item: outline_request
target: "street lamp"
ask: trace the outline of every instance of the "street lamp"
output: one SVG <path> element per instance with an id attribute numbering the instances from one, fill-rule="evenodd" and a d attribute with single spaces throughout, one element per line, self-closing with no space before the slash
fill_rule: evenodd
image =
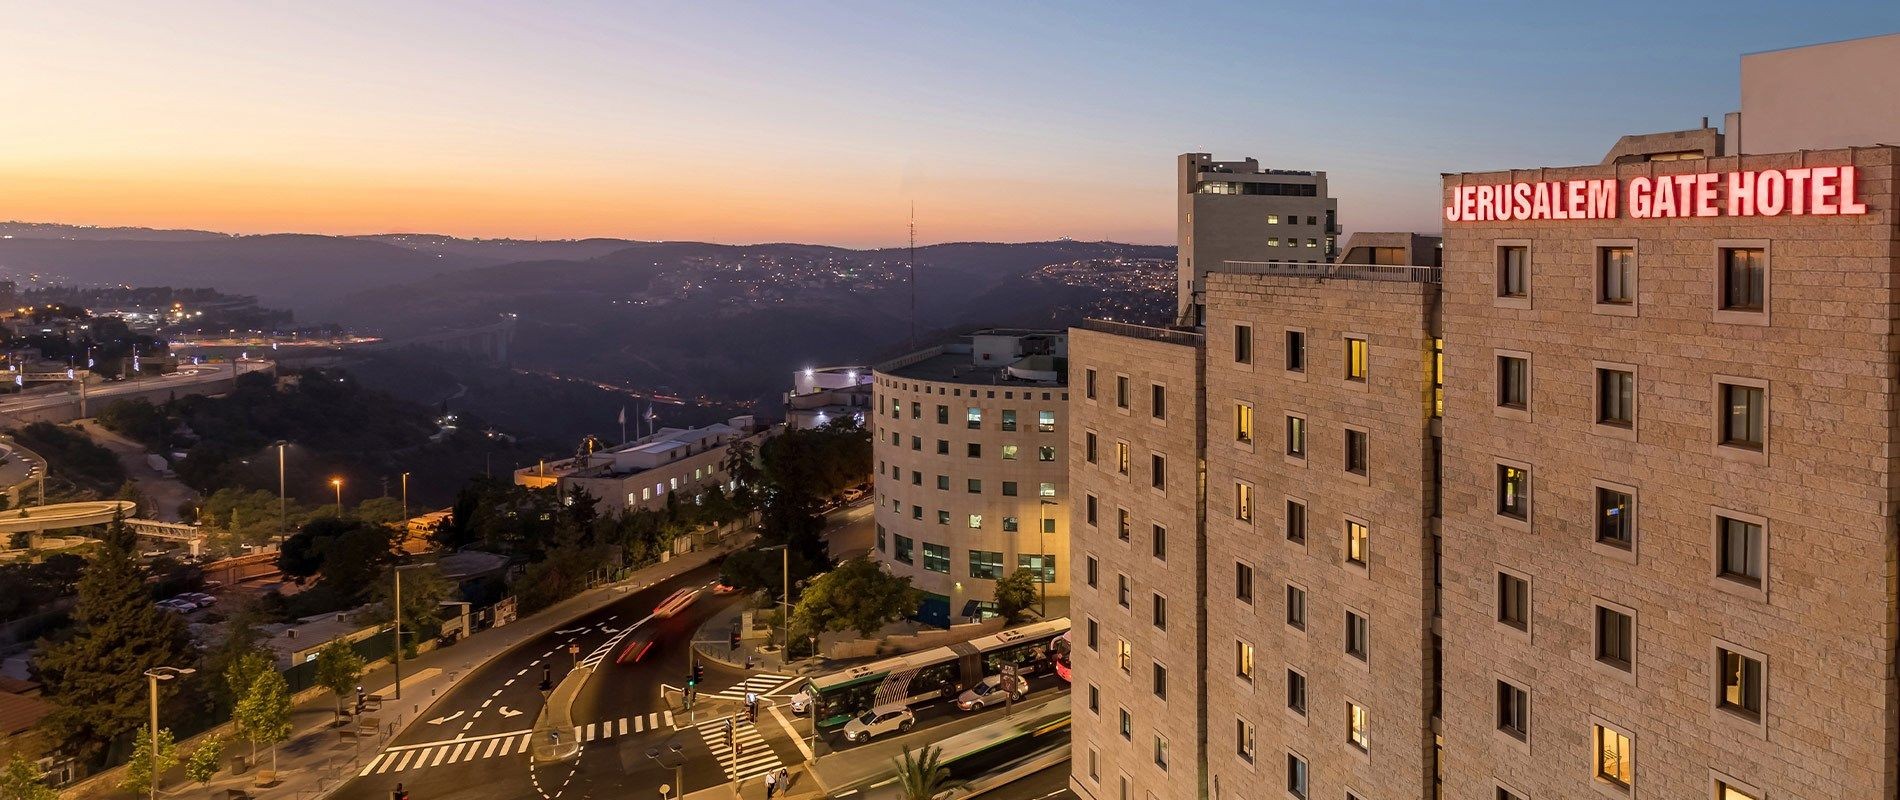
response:
<path id="1" fill-rule="evenodd" d="M 1055 500 L 1041 499 L 1039 505 L 1039 550 L 1037 562 L 1038 566 L 1038 582 L 1040 586 L 1039 617 L 1047 618 L 1046 603 L 1047 599 L 1048 565 L 1049 555 L 1046 544 L 1046 536 L 1050 525 L 1049 508 L 1058 504 Z"/>
<path id="2" fill-rule="evenodd" d="M 334 477 L 329 481 L 335 490 L 337 511 L 339 517 L 343 516 L 343 506 L 341 492 L 343 482 L 340 477 Z"/>
<path id="3" fill-rule="evenodd" d="M 279 461 L 280 497 L 280 535 L 287 534 L 287 508 L 286 457 L 287 440 L 279 440 L 273 444 L 278 449 Z"/>
<path id="4" fill-rule="evenodd" d="M 406 570 L 417 569 L 429 566 L 428 564 L 395 565 L 392 569 L 394 588 L 392 606 L 394 641 L 393 653 L 394 687 L 394 700 L 401 700 L 401 662 L 402 658 L 401 603 L 401 573 Z"/>
<path id="5" fill-rule="evenodd" d="M 160 756 L 158 718 L 158 682 L 195 673 L 196 669 L 162 666 L 147 670 L 143 673 L 148 680 L 150 703 L 151 771 L 148 790 L 150 799 L 155 800 L 157 786 L 161 777 L 159 766 Z"/>
<path id="6" fill-rule="evenodd" d="M 401 491 L 402 517 L 406 529 L 409 516 L 408 493 L 408 486 L 410 474 L 408 471 L 401 474 Z"/>
<path id="7" fill-rule="evenodd" d="M 775 546 L 760 548 L 760 552 L 769 552 L 773 550 L 779 550 L 782 554 L 782 587 L 783 593 L 782 648 L 781 656 L 783 661 L 789 661 L 789 632 L 790 612 L 789 595 L 791 586 L 789 580 L 789 544 L 782 544 Z"/>
<path id="8" fill-rule="evenodd" d="M 686 760 L 683 754 L 683 747 L 675 740 L 668 740 L 666 751 L 662 751 L 659 747 L 647 748 L 646 755 L 662 768 L 671 767 L 676 774 L 672 787 L 661 786 L 661 792 L 662 798 L 667 797 L 666 789 L 670 788 L 674 791 L 671 796 L 677 800 L 683 792 L 683 767 Z M 661 757 L 668 754 L 672 755 L 671 759 Z"/>

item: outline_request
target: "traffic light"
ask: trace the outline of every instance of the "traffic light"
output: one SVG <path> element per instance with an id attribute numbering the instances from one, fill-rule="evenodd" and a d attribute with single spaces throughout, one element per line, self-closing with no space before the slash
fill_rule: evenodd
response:
<path id="1" fill-rule="evenodd" d="M 703 681 L 704 673 L 704 669 L 703 664 L 695 657 L 692 666 L 692 672 L 689 681 L 689 685 L 695 686 Z"/>
<path id="2" fill-rule="evenodd" d="M 735 650 L 739 647 L 741 638 L 739 629 L 735 627 L 730 630 L 729 635 L 729 650 Z"/>

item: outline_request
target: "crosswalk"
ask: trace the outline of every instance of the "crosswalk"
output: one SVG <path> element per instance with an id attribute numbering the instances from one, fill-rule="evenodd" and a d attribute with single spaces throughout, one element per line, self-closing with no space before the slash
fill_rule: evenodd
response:
<path id="1" fill-rule="evenodd" d="M 508 733 L 402 746 L 389 749 L 374 758 L 359 772 L 359 776 L 410 771 L 483 759 L 525 755 L 528 751 L 531 732 L 516 731 Z M 576 726 L 573 731 L 574 741 L 591 742 L 663 729 L 674 730 L 675 724 L 671 710 Z"/>
<path id="2" fill-rule="evenodd" d="M 699 697 L 735 700 L 743 700 L 748 691 L 763 696 L 778 690 L 797 681 L 795 677 L 760 673 L 755 675 L 731 687 L 717 692 L 702 693 Z"/>
<path id="3" fill-rule="evenodd" d="M 765 741 L 754 725 L 744 720 L 743 715 L 730 718 L 720 718 L 695 724 L 703 741 L 724 770 L 729 780 L 740 780 L 763 775 L 784 766 L 778 756 Z M 731 718 L 735 724 L 733 737 L 739 751 L 735 759 L 733 749 L 726 744 L 726 723 Z"/>

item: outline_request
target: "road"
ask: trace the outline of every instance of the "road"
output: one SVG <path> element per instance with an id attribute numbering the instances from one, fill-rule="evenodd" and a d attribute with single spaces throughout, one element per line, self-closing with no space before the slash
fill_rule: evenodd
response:
<path id="1" fill-rule="evenodd" d="M 240 363 L 218 363 L 181 366 L 177 372 L 159 377 L 148 377 L 87 386 L 86 393 L 88 404 L 94 406 L 120 395 L 168 388 L 181 389 L 232 381 L 234 368 L 241 374 L 269 369 L 272 365 L 268 362 L 248 361 Z M 0 415 L 34 410 L 72 403 L 78 393 L 77 389 L 53 384 L 0 398 Z"/>
<path id="2" fill-rule="evenodd" d="M 1076 796 L 1069 788 L 1068 784 L 1071 768 L 1070 762 L 1066 760 L 1058 764 L 1024 777 L 985 794 L 989 800 L 1073 800 Z"/>

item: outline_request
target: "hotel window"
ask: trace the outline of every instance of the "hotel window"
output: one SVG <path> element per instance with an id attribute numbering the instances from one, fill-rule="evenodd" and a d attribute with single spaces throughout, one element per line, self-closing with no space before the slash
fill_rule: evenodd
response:
<path id="1" fill-rule="evenodd" d="M 947 491 L 949 488 L 950 477 L 946 475 L 937 475 L 936 480 L 937 489 Z"/>
<path id="2" fill-rule="evenodd" d="M 1497 466 L 1497 511 L 1499 515 L 1518 520 L 1528 520 L 1528 469 L 1501 464 Z"/>
<path id="3" fill-rule="evenodd" d="M 1595 610 L 1595 656 L 1598 661 L 1624 671 L 1632 670 L 1635 644 L 1634 621 L 1631 616 L 1610 608 L 1597 606 Z"/>
<path id="4" fill-rule="evenodd" d="M 1244 403 L 1235 403 L 1235 431 L 1236 441 L 1250 444 L 1253 439 L 1253 407 Z"/>
<path id="5" fill-rule="evenodd" d="M 949 455 L 949 442 L 946 440 L 936 440 L 936 453 L 940 455 Z"/>
<path id="6" fill-rule="evenodd" d="M 1151 597 L 1151 622 L 1157 629 L 1165 631 L 1167 627 L 1166 598 L 1158 593 L 1154 593 Z"/>
<path id="7" fill-rule="evenodd" d="M 980 514 L 970 514 L 968 517 L 968 527 L 972 529 L 980 529 L 982 526 L 983 516 Z"/>
<path id="8" fill-rule="evenodd" d="M 911 508 L 911 515 L 914 520 L 920 520 L 923 518 L 922 507 L 914 505 Z"/>
<path id="9" fill-rule="evenodd" d="M 987 551 L 969 550 L 970 578 L 997 580 L 1002 577 L 1002 553 L 997 551 Z"/>
<path id="10" fill-rule="evenodd" d="M 1038 458 L 1040 462 L 1054 462 L 1056 454 L 1056 447 L 1045 445 L 1038 447 Z"/>
<path id="11" fill-rule="evenodd" d="M 1498 729 L 1520 740 L 1527 740 L 1529 731 L 1529 695 L 1527 691 L 1502 680 L 1497 681 L 1496 723 Z"/>
<path id="12" fill-rule="evenodd" d="M 1767 260 L 1765 250 L 1761 248 L 1723 248 L 1721 252 L 1722 265 L 1721 274 L 1721 310 L 1759 312 L 1765 308 Z"/>
<path id="13" fill-rule="evenodd" d="M 1132 582 L 1128 576 L 1124 574 L 1118 574 L 1118 604 L 1125 609 L 1131 608 L 1132 598 Z"/>
<path id="14" fill-rule="evenodd" d="M 1153 525 L 1151 535 L 1151 555 L 1158 560 L 1165 561 L 1167 557 L 1167 533 L 1166 528 L 1160 525 Z"/>
<path id="15" fill-rule="evenodd" d="M 1497 293 L 1499 297 L 1516 298 L 1526 297 L 1528 293 L 1528 246 L 1503 246 L 1498 248 L 1498 262 Z"/>
<path id="16" fill-rule="evenodd" d="M 1245 563 L 1236 562 L 1235 594 L 1236 598 L 1251 605 L 1253 601 L 1253 568 Z"/>
<path id="17" fill-rule="evenodd" d="M 1350 381 L 1365 382 L 1369 374 L 1369 362 L 1368 345 L 1366 339 L 1357 337 L 1346 337 L 1345 342 L 1345 359 L 1346 363 L 1345 378 Z"/>
<path id="18" fill-rule="evenodd" d="M 1718 646 L 1716 653 L 1716 667 L 1720 682 L 1717 701 L 1719 707 L 1756 723 L 1762 718 L 1764 670 L 1761 661 L 1746 654 Z"/>
<path id="19" fill-rule="evenodd" d="M 1118 474 L 1125 476 L 1129 474 L 1129 446 L 1127 442 L 1117 442 L 1116 447 L 1116 461 Z"/>
<path id="20" fill-rule="evenodd" d="M 923 547 L 923 566 L 928 571 L 948 574 L 950 570 L 950 555 L 949 546 L 925 543 Z"/>
<path id="21" fill-rule="evenodd" d="M 1013 409 L 1005 409 L 1001 411 L 1001 430 L 1008 432 L 1016 431 L 1017 427 L 1017 412 Z"/>
<path id="22" fill-rule="evenodd" d="M 1759 795 L 1748 792 L 1734 784 L 1721 780 L 1716 780 L 1716 795 L 1715 800 L 1762 800 Z"/>
<path id="23" fill-rule="evenodd" d="M 1369 660 L 1369 619 L 1352 611 L 1347 611 L 1345 617 L 1345 651 L 1350 655 L 1362 661 Z"/>
<path id="24" fill-rule="evenodd" d="M 1528 359 L 1514 356 L 1499 356 L 1497 360 L 1497 403 L 1500 407 L 1523 410 L 1528 408 Z"/>
<path id="25" fill-rule="evenodd" d="M 1085 395 L 1086 399 L 1092 400 L 1096 399 L 1096 383 L 1097 373 L 1095 369 L 1090 368 L 1085 371 Z"/>
<path id="26" fill-rule="evenodd" d="M 1120 718 L 1120 732 L 1123 739 L 1127 740 L 1132 738 L 1132 716 L 1125 708 L 1120 710 L 1119 714 Z M 1126 784 L 1126 778 L 1123 778 L 1123 796 L 1125 799 L 1128 795 Z"/>
<path id="27" fill-rule="evenodd" d="M 1305 372 L 1305 353 L 1304 332 L 1295 330 L 1287 330 L 1285 334 L 1285 370 L 1292 372 Z"/>
<path id="28" fill-rule="evenodd" d="M 1754 588 L 1758 588 L 1763 584 L 1766 547 L 1763 525 L 1725 516 L 1717 516 L 1716 521 L 1716 564 L 1718 576 Z"/>
<path id="29" fill-rule="evenodd" d="M 922 474 L 920 471 L 913 470 L 911 473 L 911 483 L 915 486 L 921 486 L 922 484 L 921 480 Z"/>
<path id="30" fill-rule="evenodd" d="M 1165 457 L 1159 454 L 1151 454 L 1151 487 L 1157 489 L 1166 489 L 1166 470 Z"/>
<path id="31" fill-rule="evenodd" d="M 1038 431 L 1042 433 L 1051 433 L 1056 431 L 1056 413 L 1053 411 L 1042 411 L 1038 413 Z"/>
<path id="32" fill-rule="evenodd" d="M 901 563 L 913 564 L 913 553 L 914 539 L 901 535 L 895 535 L 894 558 Z"/>
<path id="33" fill-rule="evenodd" d="M 1236 750 L 1236 756 L 1250 763 L 1255 760 L 1256 748 L 1256 734 L 1254 726 L 1244 719 L 1236 718 L 1235 734 Z"/>
<path id="34" fill-rule="evenodd" d="M 966 443 L 966 456 L 970 458 L 981 458 L 982 448 L 980 443 Z"/>
<path id="35" fill-rule="evenodd" d="M 937 510 L 938 523 L 941 525 L 948 525 L 950 521 L 950 512 L 946 510 Z"/>
<path id="36" fill-rule="evenodd" d="M 1088 710 L 1092 713 L 1099 714 L 1100 700 L 1099 689 L 1096 685 L 1091 683 L 1087 688 L 1087 704 Z"/>
<path id="37" fill-rule="evenodd" d="M 1597 518 L 1596 542 L 1627 550 L 1633 548 L 1634 538 L 1633 497 L 1629 493 L 1599 486 L 1596 490 Z"/>
<path id="38" fill-rule="evenodd" d="M 1346 541 L 1346 561 L 1353 566 L 1365 567 L 1369 566 L 1369 529 L 1366 524 L 1353 520 L 1348 519 L 1345 523 Z"/>
<path id="39" fill-rule="evenodd" d="M 1151 416 L 1156 419 L 1166 419 L 1166 390 L 1164 386 L 1157 384 L 1151 384 Z"/>
<path id="40" fill-rule="evenodd" d="M 938 424 L 948 424 L 949 414 L 949 407 L 946 405 L 936 405 L 936 415 Z"/>
<path id="41" fill-rule="evenodd" d="M 911 449 L 914 451 L 921 452 L 921 437 L 915 436 L 911 436 Z"/>
<path id="42" fill-rule="evenodd" d="M 1306 626 L 1306 595 L 1304 590 L 1296 586 L 1289 584 L 1286 588 L 1286 624 L 1297 630 L 1304 630 Z"/>
<path id="43" fill-rule="evenodd" d="M 1267 224 L 1272 225 L 1280 224 L 1280 216 L 1276 214 L 1268 214 L 1266 220 Z"/>
<path id="44" fill-rule="evenodd" d="M 1593 725 L 1595 746 L 1597 754 L 1596 777 L 1618 788 L 1628 790 L 1633 782 L 1633 742 L 1628 735 L 1601 724 Z"/>
<path id="45" fill-rule="evenodd" d="M 1003 460 L 1017 460 L 1019 450 L 1019 446 L 1014 444 L 1005 444 L 1001 446 L 1001 456 Z"/>
<path id="46" fill-rule="evenodd" d="M 1098 438 L 1096 433 L 1090 431 L 1085 434 L 1085 458 L 1086 462 L 1092 464 L 1097 463 Z"/>
<path id="47" fill-rule="evenodd" d="M 1528 630 L 1529 618 L 1530 588 L 1527 580 L 1508 573 L 1498 572 L 1497 577 L 1498 585 L 1497 616 L 1498 622 L 1520 630 Z"/>
<path id="48" fill-rule="evenodd" d="M 1310 248 L 1316 248 L 1318 245 L 1318 240 L 1315 238 L 1307 238 L 1305 241 L 1305 247 Z M 1309 218 L 1309 224 L 1313 224 L 1311 218 Z"/>
<path id="49" fill-rule="evenodd" d="M 1762 387 L 1731 384 L 1720 384 L 1719 388 L 1722 405 L 1721 440 L 1723 445 L 1759 451 L 1763 449 L 1765 438 L 1766 390 Z"/>
<path id="50" fill-rule="evenodd" d="M 1253 645 L 1244 641 L 1236 640 L 1236 676 L 1252 684 L 1254 676 L 1254 660 L 1255 654 Z"/>
<path id="51" fill-rule="evenodd" d="M 910 418 L 914 420 L 921 419 L 921 412 L 922 404 L 919 402 L 912 402 L 910 405 Z"/>
<path id="52" fill-rule="evenodd" d="M 1167 739 L 1157 734 L 1154 738 L 1153 760 L 1157 766 L 1164 771 L 1168 770 Z M 1164 696 L 1163 692 L 1157 692 L 1158 695 Z"/>
<path id="53" fill-rule="evenodd" d="M 974 494 L 980 494 L 982 491 L 982 483 L 981 479 L 973 478 L 967 479 L 966 487 L 967 493 Z"/>
<path id="54" fill-rule="evenodd" d="M 1308 796 L 1308 767 L 1306 761 L 1294 754 L 1288 752 L 1287 759 L 1286 785 L 1288 794 L 1299 800 L 1306 800 Z"/>
<path id="55" fill-rule="evenodd" d="M 1496 787 L 1495 800 L 1525 800 L 1524 797 L 1503 787 Z M 1093 751 L 1091 751 L 1091 756 L 1093 759 Z"/>
<path id="56" fill-rule="evenodd" d="M 1014 481 L 1003 481 L 1001 489 L 1001 495 L 1011 497 L 1018 496 L 1018 484 Z"/>
<path id="57" fill-rule="evenodd" d="M 1286 415 L 1285 449 L 1286 455 L 1298 458 L 1304 458 L 1306 451 L 1306 421 L 1303 417 L 1292 415 Z"/>
<path id="58" fill-rule="evenodd" d="M 1442 337 L 1434 339 L 1431 367 L 1433 394 L 1433 416 L 1442 418 L 1444 409 L 1444 346 Z"/>
<path id="59" fill-rule="evenodd" d="M 1345 470 L 1350 473 L 1362 476 L 1368 475 L 1369 463 L 1369 433 L 1348 428 L 1344 433 L 1345 450 L 1344 455 Z"/>
<path id="60" fill-rule="evenodd" d="M 1302 716 L 1306 714 L 1307 704 L 1306 677 L 1302 674 L 1290 668 L 1286 672 L 1286 704 L 1287 708 Z"/>
<path id="61" fill-rule="evenodd" d="M 1124 542 L 1131 541 L 1132 528 L 1131 523 L 1131 516 L 1129 510 L 1118 508 L 1117 511 L 1118 522 L 1117 520 L 1118 539 Z"/>
<path id="62" fill-rule="evenodd" d="M 1634 375 L 1631 371 L 1612 369 L 1597 369 L 1598 408 L 1597 423 L 1629 428 L 1633 423 L 1634 413 Z"/>
<path id="63" fill-rule="evenodd" d="M 1233 359 L 1236 364 L 1252 364 L 1252 330 L 1250 326 L 1242 325 L 1235 325 L 1234 330 L 1234 352 Z"/>
<path id="64" fill-rule="evenodd" d="M 1117 662 L 1119 667 L 1124 673 L 1128 673 L 1132 671 L 1132 645 L 1128 640 L 1117 638 Z"/>
<path id="65" fill-rule="evenodd" d="M 1279 237 L 1268 237 L 1267 242 L 1267 246 L 1276 247 L 1281 243 Z"/>
<path id="66" fill-rule="evenodd" d="M 1606 304 L 1631 304 L 1635 298 L 1634 249 L 1630 247 L 1616 246 L 1598 248 L 1598 302 Z"/>
<path id="67" fill-rule="evenodd" d="M 1348 729 L 1348 742 L 1362 751 L 1369 749 L 1369 729 L 1366 710 L 1364 706 L 1347 700 L 1346 706 Z"/>
<path id="68" fill-rule="evenodd" d="M 1116 381 L 1116 407 L 1124 409 L 1129 408 L 1129 379 L 1125 376 L 1117 376 Z"/>
<path id="69" fill-rule="evenodd" d="M 1085 520 L 1087 525 L 1094 526 L 1098 524 L 1097 520 L 1098 504 L 1097 499 L 1093 494 L 1085 495 Z M 1006 484 L 1006 493 L 1010 487 Z"/>
<path id="70" fill-rule="evenodd" d="M 1253 501 L 1251 485 L 1237 482 L 1235 486 L 1236 490 L 1236 519 L 1245 522 L 1251 522 L 1253 514 Z"/>
<path id="71" fill-rule="evenodd" d="M 1087 585 L 1091 588 L 1098 588 L 1098 583 L 1099 563 L 1095 556 L 1087 556 L 1085 563 L 1085 580 Z"/>
<path id="72" fill-rule="evenodd" d="M 1002 516 L 1002 530 L 1005 532 L 1017 532 L 1019 529 L 1019 521 L 1017 517 L 1013 516 Z"/>
<path id="73" fill-rule="evenodd" d="M 1039 482 L 1038 496 L 1044 498 L 1051 498 L 1055 496 L 1055 484 L 1051 482 Z"/>
<path id="74" fill-rule="evenodd" d="M 1306 508 L 1304 504 L 1295 500 L 1288 500 L 1286 506 L 1286 537 L 1288 541 L 1298 544 L 1304 544 L 1306 539 Z"/>
<path id="75" fill-rule="evenodd" d="M 1099 625 L 1097 621 L 1091 617 L 1086 620 L 1085 633 L 1085 645 L 1092 651 L 1098 650 L 1099 632 Z"/>

